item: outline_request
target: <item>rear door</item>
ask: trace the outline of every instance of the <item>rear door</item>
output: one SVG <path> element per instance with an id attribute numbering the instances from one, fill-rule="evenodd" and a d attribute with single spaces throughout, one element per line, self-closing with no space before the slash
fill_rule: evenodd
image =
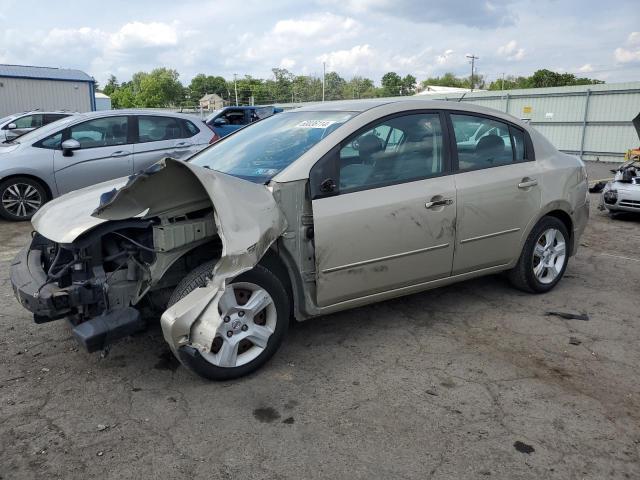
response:
<path id="1" fill-rule="evenodd" d="M 74 125 L 66 129 L 63 134 L 63 141 L 70 138 L 77 140 L 80 144 L 81 148 L 72 152 L 69 156 L 65 156 L 62 150 L 56 150 L 54 154 L 54 168 L 56 183 L 60 194 L 111 179 L 127 176 L 133 173 L 133 148 L 131 136 L 129 132 L 129 116 L 109 116 L 94 119 Z"/>
<path id="2" fill-rule="evenodd" d="M 137 141 L 134 145 L 134 172 L 142 170 L 165 157 L 169 157 L 180 160 L 184 160 L 195 153 L 193 135 L 185 129 L 181 119 L 167 116 L 142 115 L 136 116 L 138 129 Z"/>
<path id="3" fill-rule="evenodd" d="M 322 306 L 450 276 L 452 266 L 456 216 L 454 179 L 449 173 L 446 134 L 442 127 L 442 116 L 435 111 L 390 117 L 376 122 L 337 147 L 314 166 L 311 175 L 317 290 L 317 303 Z"/>
<path id="4" fill-rule="evenodd" d="M 531 221 L 537 216 L 541 202 L 540 188 L 538 184 L 539 176 L 532 146 L 525 131 L 496 118 L 460 112 L 449 114 L 455 141 L 453 148 L 457 165 L 455 177 L 457 192 L 457 227 L 456 250 L 453 268 L 453 275 L 506 264 L 518 256 L 520 241 Z M 463 133 L 476 129 L 480 134 L 469 138 Z"/>

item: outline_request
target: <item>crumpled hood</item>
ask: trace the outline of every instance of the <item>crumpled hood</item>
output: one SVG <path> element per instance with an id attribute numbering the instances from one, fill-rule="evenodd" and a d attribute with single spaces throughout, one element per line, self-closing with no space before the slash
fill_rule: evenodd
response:
<path id="1" fill-rule="evenodd" d="M 46 238 L 57 243 L 68 244 L 72 243 L 77 237 L 107 220 L 92 216 L 93 211 L 99 205 L 101 194 L 123 186 L 128 182 L 126 177 L 101 183 L 80 189 L 61 196 L 48 202 L 36 212 L 32 219 L 32 224 L 35 230 Z"/>
<path id="2" fill-rule="evenodd" d="M 272 244 L 286 229 L 286 221 L 268 187 L 188 163 L 166 158 L 127 180 L 120 179 L 73 192 L 46 205 L 34 218 L 34 226 L 43 236 L 60 243 L 69 243 L 83 233 L 105 221 L 152 217 L 175 208 L 192 206 L 197 209 L 212 204 L 218 234 L 222 243 L 222 254 L 213 271 L 213 277 L 207 286 L 195 290 L 164 312 L 161 320 L 164 336 L 175 353 L 182 346 L 188 345 L 206 352 L 211 346 L 212 334 L 221 320 L 218 313 L 217 304 L 226 286 L 226 281 L 254 267 Z"/>

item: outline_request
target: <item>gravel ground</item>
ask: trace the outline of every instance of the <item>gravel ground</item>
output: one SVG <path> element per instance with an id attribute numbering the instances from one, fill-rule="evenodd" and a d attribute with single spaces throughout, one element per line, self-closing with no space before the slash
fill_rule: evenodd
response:
<path id="1" fill-rule="evenodd" d="M 64 321 L 36 326 L 14 299 L 8 279 L 9 262 L 28 237 L 30 225 L 0 222 L 0 479 L 29 478 L 199 478 L 216 479 L 387 478 L 616 479 L 640 479 L 640 323 L 637 310 L 640 278 L 640 218 L 610 219 L 595 209 L 596 195 L 592 197 L 592 219 L 562 282 L 548 295 L 529 295 L 513 290 L 497 275 L 293 325 L 282 348 L 265 368 L 250 377 L 226 383 L 208 383 L 189 373 L 172 358 L 158 328 L 117 344 L 105 358 L 79 351 Z M 588 314 L 588 320 L 568 320 L 544 314 L 551 310 Z M 592 179 L 607 177 L 605 165 L 589 165 Z"/>

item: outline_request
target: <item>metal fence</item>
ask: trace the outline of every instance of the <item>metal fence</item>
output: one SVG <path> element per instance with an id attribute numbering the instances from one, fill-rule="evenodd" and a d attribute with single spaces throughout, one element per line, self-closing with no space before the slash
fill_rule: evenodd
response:
<path id="1" fill-rule="evenodd" d="M 441 94 L 418 96 L 425 99 L 470 102 L 505 112 L 527 121 L 537 129 L 561 151 L 579 156 L 585 160 L 622 161 L 625 151 L 640 146 L 640 140 L 632 124 L 632 119 L 640 113 L 640 82 L 515 90 L 505 91 L 485 91 L 462 94 Z M 300 103 L 276 105 L 283 108 L 293 108 L 305 105 Z"/>

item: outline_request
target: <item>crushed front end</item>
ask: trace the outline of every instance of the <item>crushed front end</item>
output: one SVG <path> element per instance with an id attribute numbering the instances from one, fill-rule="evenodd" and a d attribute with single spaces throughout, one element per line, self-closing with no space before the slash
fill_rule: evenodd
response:
<path id="1" fill-rule="evenodd" d="M 104 223 L 69 244 L 56 243 L 35 232 L 30 244 L 20 252 L 11 265 L 11 280 L 16 297 L 25 308 L 32 312 L 37 324 L 65 318 L 71 323 L 74 336 L 89 352 L 100 351 L 116 340 L 146 329 L 146 318 L 158 318 L 166 307 L 170 293 L 185 271 L 220 251 L 219 240 L 216 236 L 212 212 L 208 209 L 171 218 L 134 219 Z"/>

